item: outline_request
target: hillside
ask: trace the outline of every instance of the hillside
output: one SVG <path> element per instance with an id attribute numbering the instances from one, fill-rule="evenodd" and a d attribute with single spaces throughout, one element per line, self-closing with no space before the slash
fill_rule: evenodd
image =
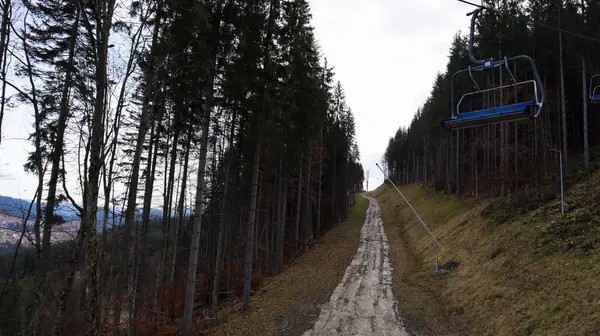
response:
<path id="1" fill-rule="evenodd" d="M 444 246 L 443 267 L 451 272 L 443 275 L 434 273 L 435 250 L 428 236 L 405 204 L 401 203 L 383 185 L 372 193 L 380 203 L 390 242 L 392 261 L 394 265 L 394 291 L 400 298 L 400 305 L 410 327 L 426 335 L 452 334 L 471 335 L 593 335 L 600 333 L 600 229 L 598 225 L 600 208 L 600 171 L 567 189 L 565 196 L 568 212 L 561 217 L 559 198 L 546 201 L 535 195 L 520 198 L 513 196 L 511 200 L 461 198 L 435 192 L 417 185 L 402 187 L 403 192 Z"/>

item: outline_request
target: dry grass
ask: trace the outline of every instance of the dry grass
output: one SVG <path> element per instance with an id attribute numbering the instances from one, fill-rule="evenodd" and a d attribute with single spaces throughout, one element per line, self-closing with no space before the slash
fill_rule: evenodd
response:
<path id="1" fill-rule="evenodd" d="M 600 235 L 594 224 L 600 209 L 596 201 L 600 199 L 600 173 L 573 187 L 566 197 L 570 204 L 570 214 L 561 219 L 556 200 L 507 223 L 493 223 L 481 213 L 492 203 L 499 200 L 483 200 L 463 199 L 437 193 L 412 185 L 402 190 L 445 247 L 444 261 L 459 265 L 446 276 L 433 273 L 434 248 L 429 237 L 405 205 L 400 204 L 383 186 L 372 194 L 380 201 L 390 240 L 395 237 L 392 249 L 393 262 L 407 271 L 395 269 L 395 289 L 409 325 L 418 332 L 429 335 L 448 334 L 450 329 L 469 335 L 600 335 Z M 405 258 L 393 251 L 406 249 Z M 571 230 L 573 223 L 580 223 L 577 230 Z M 587 247 L 584 252 L 577 244 Z"/>
<path id="2" fill-rule="evenodd" d="M 296 260 L 292 265 L 288 265 L 283 273 L 266 280 L 264 286 L 251 299 L 251 309 L 244 313 L 237 313 L 230 317 L 229 321 L 215 330 L 210 331 L 210 335 L 242 335 L 247 336 L 258 335 L 262 336 L 275 335 L 300 335 L 306 330 L 312 327 L 312 323 L 317 319 L 320 311 L 319 306 L 329 301 L 331 294 L 343 276 L 346 268 L 356 253 L 360 231 L 364 223 L 368 201 L 357 195 L 356 203 L 347 221 L 328 234 L 320 243 Z"/>

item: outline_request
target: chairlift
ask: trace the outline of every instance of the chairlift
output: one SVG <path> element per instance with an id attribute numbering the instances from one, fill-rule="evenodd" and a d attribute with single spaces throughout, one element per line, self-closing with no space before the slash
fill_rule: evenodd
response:
<path id="1" fill-rule="evenodd" d="M 589 99 L 590 103 L 597 104 L 595 103 L 600 103 L 600 74 L 595 74 L 597 75 L 592 76 L 590 80 L 589 91 Z"/>
<path id="2" fill-rule="evenodd" d="M 446 127 L 451 130 L 468 128 L 483 125 L 524 120 L 538 117 L 541 111 L 545 96 L 542 82 L 534 60 L 526 55 L 520 55 L 498 59 L 491 58 L 482 60 L 476 59 L 473 54 L 473 44 L 476 19 L 483 8 L 479 8 L 467 15 L 472 17 L 471 21 L 469 47 L 469 58 L 474 64 L 453 74 L 451 82 L 451 102 L 452 118 L 443 122 Z M 502 105 L 479 109 L 461 110 L 466 100 L 475 96 L 483 96 L 487 93 L 494 93 L 511 87 L 515 95 L 514 103 L 510 104 L 501 103 Z M 511 84 L 497 86 L 490 88 L 481 88 L 473 76 L 474 72 L 483 72 L 497 68 L 504 68 L 510 79 Z M 509 61 L 524 60 L 530 64 L 534 74 L 534 79 L 517 82 L 509 66 Z M 456 95 L 455 81 L 457 76 L 465 73 L 469 75 L 474 91 L 463 94 L 456 104 Z M 522 87 L 533 88 L 533 98 L 517 100 L 517 89 Z"/>

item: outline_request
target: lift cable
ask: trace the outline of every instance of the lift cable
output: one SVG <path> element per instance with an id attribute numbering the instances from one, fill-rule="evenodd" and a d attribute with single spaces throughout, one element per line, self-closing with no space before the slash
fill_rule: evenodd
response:
<path id="1" fill-rule="evenodd" d="M 546 24 L 537 22 L 536 24 L 538 24 L 541 26 L 559 31 L 575 36 L 580 38 L 585 39 L 599 43 L 600 43 L 600 39 L 599 39 L 578 33 L 561 28 Z M 498 12 L 498 10 L 480 5 L 478 5 L 472 2 L 464 0 L 456 0 L 459 2 L 463 3 L 493 12 Z"/>
<path id="2" fill-rule="evenodd" d="M 444 252 L 444 249 L 435 236 L 420 216 L 407 199 L 391 179 L 379 165 L 377 162 L 376 166 L 380 169 L 384 176 L 384 184 L 393 197 L 396 198 L 392 191 L 388 188 L 386 184 L 387 179 L 404 200 L 407 205 L 408 205 L 415 215 L 417 219 L 426 230 L 430 236 L 437 250 L 436 254 L 435 265 L 435 269 L 436 273 L 448 273 L 448 271 L 441 268 L 440 261 L 442 256 Z"/>

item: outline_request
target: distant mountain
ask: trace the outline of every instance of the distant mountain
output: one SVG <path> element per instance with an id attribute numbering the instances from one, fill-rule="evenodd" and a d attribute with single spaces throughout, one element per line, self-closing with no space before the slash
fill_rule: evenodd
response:
<path id="1" fill-rule="evenodd" d="M 23 199 L 19 199 L 0 195 L 0 213 L 3 213 L 8 216 L 19 218 L 26 218 L 31 202 Z M 66 222 L 79 221 L 80 219 L 80 215 L 77 209 L 72 204 L 64 203 L 59 206 L 55 212 L 56 214 L 61 216 Z M 109 224 L 113 222 L 113 219 L 119 221 L 124 214 L 118 212 L 114 213 L 110 212 L 108 220 Z M 150 212 L 152 218 L 160 218 L 164 215 L 162 209 L 152 208 Z M 34 201 L 29 218 L 31 219 L 36 217 L 36 205 Z M 104 216 L 103 212 L 100 208 L 97 213 L 99 226 L 100 226 Z M 136 214 L 140 217 L 142 213 L 142 209 L 138 209 Z M 191 210 L 187 209 L 186 211 L 186 215 L 191 214 Z M 42 208 L 46 205 L 42 204 Z"/>
<path id="2" fill-rule="evenodd" d="M 13 230 L 20 230 L 22 226 L 22 219 L 26 217 L 30 206 L 31 202 L 23 199 L 19 199 L 6 196 L 0 196 L 0 253 L 13 252 L 20 235 Z M 56 214 L 60 215 L 66 222 L 53 228 L 52 241 L 54 243 L 72 240 L 75 236 L 80 224 L 80 215 L 75 207 L 70 204 L 65 203 L 60 205 L 56 210 Z M 149 230 L 159 232 L 162 225 L 160 219 L 162 219 L 163 213 L 161 209 L 152 208 L 150 212 L 152 221 L 150 223 Z M 123 220 L 124 214 L 119 213 L 109 213 L 108 223 L 108 227 L 111 228 L 113 224 Z M 29 215 L 28 225 L 32 230 L 34 219 L 36 215 L 36 204 L 31 205 L 31 211 Z M 99 210 L 97 213 L 98 219 L 97 228 L 97 232 L 102 232 L 103 211 Z M 136 214 L 140 219 L 142 213 L 142 209 L 137 209 Z M 192 215 L 191 209 L 186 209 L 186 216 Z M 29 242 L 23 242 L 23 247 L 29 247 Z M 44 204 L 41 205 L 43 210 Z"/>
<path id="3" fill-rule="evenodd" d="M 20 218 L 24 218 L 26 216 L 31 202 L 22 199 L 18 199 L 6 196 L 0 196 L 0 211 L 1 211 L 8 216 Z M 31 210 L 30 217 L 35 217 L 36 212 L 35 207 L 35 203 Z"/>
<path id="4" fill-rule="evenodd" d="M 14 198 L 6 196 L 0 196 L 0 211 L 3 211 L 6 215 L 19 218 L 26 218 L 31 202 L 27 200 Z M 80 220 L 80 215 L 76 208 L 69 204 L 61 204 L 55 211 L 56 214 L 60 216 L 67 222 Z M 34 218 L 36 215 L 36 203 L 34 202 L 31 208 L 30 218 Z M 102 213 L 99 211 L 100 218 L 102 218 Z M 42 209 L 45 205 L 43 202 Z"/>

